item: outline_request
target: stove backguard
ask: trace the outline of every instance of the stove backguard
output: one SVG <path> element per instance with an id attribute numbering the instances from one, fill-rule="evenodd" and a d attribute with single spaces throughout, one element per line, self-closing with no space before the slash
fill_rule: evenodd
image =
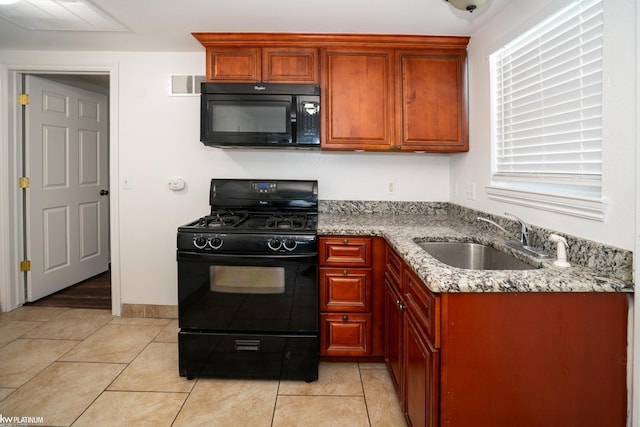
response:
<path id="1" fill-rule="evenodd" d="M 317 213 L 318 207 L 318 186 L 317 181 L 306 180 L 264 180 L 242 179 L 212 179 L 210 185 L 210 204 L 212 212 L 216 209 L 229 208 L 246 209 L 254 212 L 297 211 Z"/>

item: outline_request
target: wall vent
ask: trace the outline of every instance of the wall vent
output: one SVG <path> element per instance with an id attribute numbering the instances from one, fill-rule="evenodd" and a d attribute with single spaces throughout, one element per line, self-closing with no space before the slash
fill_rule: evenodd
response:
<path id="1" fill-rule="evenodd" d="M 200 94 L 200 84 L 205 81 L 205 76 L 201 75 L 171 75 L 170 82 L 170 96 L 191 96 Z"/>

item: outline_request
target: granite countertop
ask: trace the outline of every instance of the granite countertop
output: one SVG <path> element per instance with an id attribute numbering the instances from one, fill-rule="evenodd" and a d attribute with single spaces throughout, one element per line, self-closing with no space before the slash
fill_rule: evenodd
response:
<path id="1" fill-rule="evenodd" d="M 633 292 L 633 284 L 613 277 L 608 277 L 595 269 L 573 263 L 570 268 L 560 268 L 553 265 L 554 254 L 547 260 L 541 261 L 512 249 L 504 245 L 505 235 L 497 229 L 488 231 L 488 227 L 480 223 L 470 222 L 454 215 L 322 213 L 318 217 L 318 235 L 363 235 L 384 237 L 387 241 L 433 292 Z M 530 270 L 471 270 L 452 267 L 438 261 L 417 245 L 415 241 L 462 241 L 488 244 L 495 247 L 539 268 Z"/>

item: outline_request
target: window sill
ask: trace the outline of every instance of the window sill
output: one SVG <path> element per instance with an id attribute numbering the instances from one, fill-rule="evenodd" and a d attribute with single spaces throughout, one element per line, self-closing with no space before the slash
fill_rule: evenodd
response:
<path id="1" fill-rule="evenodd" d="M 489 199 L 497 201 L 529 207 L 597 221 L 604 221 L 606 204 L 604 200 L 600 198 L 592 198 L 549 194 L 525 190 L 508 188 L 499 186 L 486 186 Z"/>

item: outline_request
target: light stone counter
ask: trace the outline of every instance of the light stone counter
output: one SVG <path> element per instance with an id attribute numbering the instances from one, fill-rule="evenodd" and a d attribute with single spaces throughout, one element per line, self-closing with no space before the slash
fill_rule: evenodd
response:
<path id="1" fill-rule="evenodd" d="M 318 216 L 318 235 L 360 235 L 384 237 L 387 241 L 433 292 L 632 292 L 633 288 L 627 268 L 631 265 L 630 252 L 602 246 L 567 236 L 569 241 L 569 260 L 573 266 L 560 269 L 552 264 L 555 256 L 555 247 L 543 237 L 550 230 L 534 229 L 534 233 L 538 235 L 538 246 L 543 246 L 551 257 L 543 262 L 509 248 L 502 243 L 509 237 L 496 228 L 474 220 L 477 213 L 454 205 L 438 203 L 435 209 L 417 209 L 418 213 L 388 213 L 388 209 L 382 209 L 383 213 L 367 213 L 359 209 L 337 209 L 332 205 L 325 205 Z M 462 241 L 489 244 L 528 263 L 542 268 L 528 270 L 470 270 L 451 267 L 438 261 L 417 245 L 415 241 Z"/>

